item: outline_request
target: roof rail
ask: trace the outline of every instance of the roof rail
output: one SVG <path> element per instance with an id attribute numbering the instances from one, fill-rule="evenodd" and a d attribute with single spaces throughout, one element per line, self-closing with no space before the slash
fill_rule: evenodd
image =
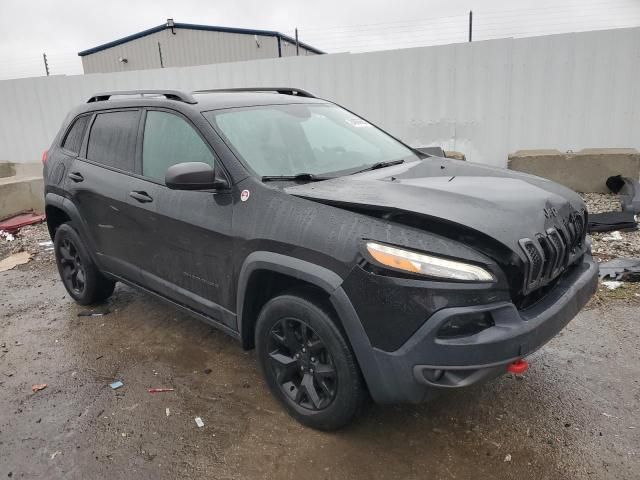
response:
<path id="1" fill-rule="evenodd" d="M 86 103 L 89 103 L 109 100 L 111 96 L 130 95 L 138 95 L 142 96 L 147 95 L 163 95 L 166 99 L 179 101 L 190 104 L 196 104 L 197 100 L 189 93 L 176 90 L 130 90 L 126 91 L 117 91 L 98 93 L 93 95 Z"/>
<path id="2" fill-rule="evenodd" d="M 311 98 L 316 98 L 314 95 L 307 91 L 293 87 L 252 87 L 246 88 L 243 87 L 239 88 L 211 89 L 194 91 L 193 93 L 202 93 L 225 92 L 275 92 L 281 94 L 304 97 Z"/>

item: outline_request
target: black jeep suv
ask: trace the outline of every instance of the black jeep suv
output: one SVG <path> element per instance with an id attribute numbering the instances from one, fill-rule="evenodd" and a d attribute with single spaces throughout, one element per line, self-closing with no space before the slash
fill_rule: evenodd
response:
<path id="1" fill-rule="evenodd" d="M 59 272 L 69 294 L 82 305 L 106 300 L 118 280 L 160 297 L 230 334 L 247 349 L 255 347 L 268 386 L 289 413 L 306 425 L 327 430 L 342 426 L 352 418 L 368 393 L 378 403 L 421 402 L 436 390 L 466 386 L 509 371 L 522 372 L 527 366 L 523 359 L 557 334 L 591 297 L 597 285 L 597 271 L 585 234 L 587 211 L 579 195 L 551 181 L 515 172 L 426 155 L 406 145 L 355 114 L 299 89 L 278 88 L 196 92 L 164 91 L 115 92 L 99 94 L 71 112 L 44 158 L 46 212 Z"/>

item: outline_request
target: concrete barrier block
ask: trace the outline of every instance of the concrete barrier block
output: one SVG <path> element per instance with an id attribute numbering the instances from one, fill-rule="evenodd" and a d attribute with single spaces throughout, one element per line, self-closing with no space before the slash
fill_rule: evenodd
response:
<path id="1" fill-rule="evenodd" d="M 636 149 L 616 148 L 603 148 L 601 149 L 584 149 L 578 152 L 569 152 L 563 153 L 557 150 L 521 150 L 509 155 L 508 168 L 550 179 L 579 192 L 610 193 L 605 182 L 608 177 L 614 175 L 620 175 L 636 179 L 640 176 L 640 153 Z"/>
<path id="2" fill-rule="evenodd" d="M 16 177 L 0 178 L 0 219 L 24 210 L 33 209 L 38 212 L 44 212 L 44 189 L 42 177 L 33 176 L 31 177 Z"/>
<path id="3" fill-rule="evenodd" d="M 2 178 L 11 177 L 16 175 L 15 167 L 13 163 L 4 161 L 0 161 L 0 178 Z"/>

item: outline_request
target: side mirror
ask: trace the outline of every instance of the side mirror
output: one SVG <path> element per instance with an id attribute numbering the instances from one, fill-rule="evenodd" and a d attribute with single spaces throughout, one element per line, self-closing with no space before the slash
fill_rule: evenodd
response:
<path id="1" fill-rule="evenodd" d="M 228 183 L 222 178 L 216 179 L 215 172 L 211 166 L 202 162 L 186 162 L 177 164 L 168 168 L 165 177 L 165 183 L 168 188 L 178 190 L 206 190 L 228 188 Z"/>

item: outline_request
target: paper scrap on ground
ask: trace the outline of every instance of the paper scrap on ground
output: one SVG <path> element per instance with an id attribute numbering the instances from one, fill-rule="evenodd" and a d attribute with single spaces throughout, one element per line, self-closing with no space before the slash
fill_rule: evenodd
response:
<path id="1" fill-rule="evenodd" d="M 171 416 L 170 415 L 170 409 L 168 408 L 166 408 L 165 411 L 167 417 Z"/>
<path id="2" fill-rule="evenodd" d="M 117 381 L 110 384 L 110 387 L 115 390 L 124 386 L 123 382 L 121 381 Z"/>
<path id="3" fill-rule="evenodd" d="M 602 284 L 607 288 L 610 290 L 614 290 L 622 286 L 623 284 L 623 282 L 619 281 L 603 281 Z"/>
<path id="4" fill-rule="evenodd" d="M 15 266 L 24 264 L 28 263 L 31 259 L 30 253 L 22 251 L 24 252 L 19 252 L 1 260 L 0 261 L 0 272 L 2 272 L 13 269 Z"/>
<path id="5" fill-rule="evenodd" d="M 196 423 L 199 428 L 203 427 L 204 425 L 204 423 L 200 417 L 196 417 L 195 420 Z"/>

